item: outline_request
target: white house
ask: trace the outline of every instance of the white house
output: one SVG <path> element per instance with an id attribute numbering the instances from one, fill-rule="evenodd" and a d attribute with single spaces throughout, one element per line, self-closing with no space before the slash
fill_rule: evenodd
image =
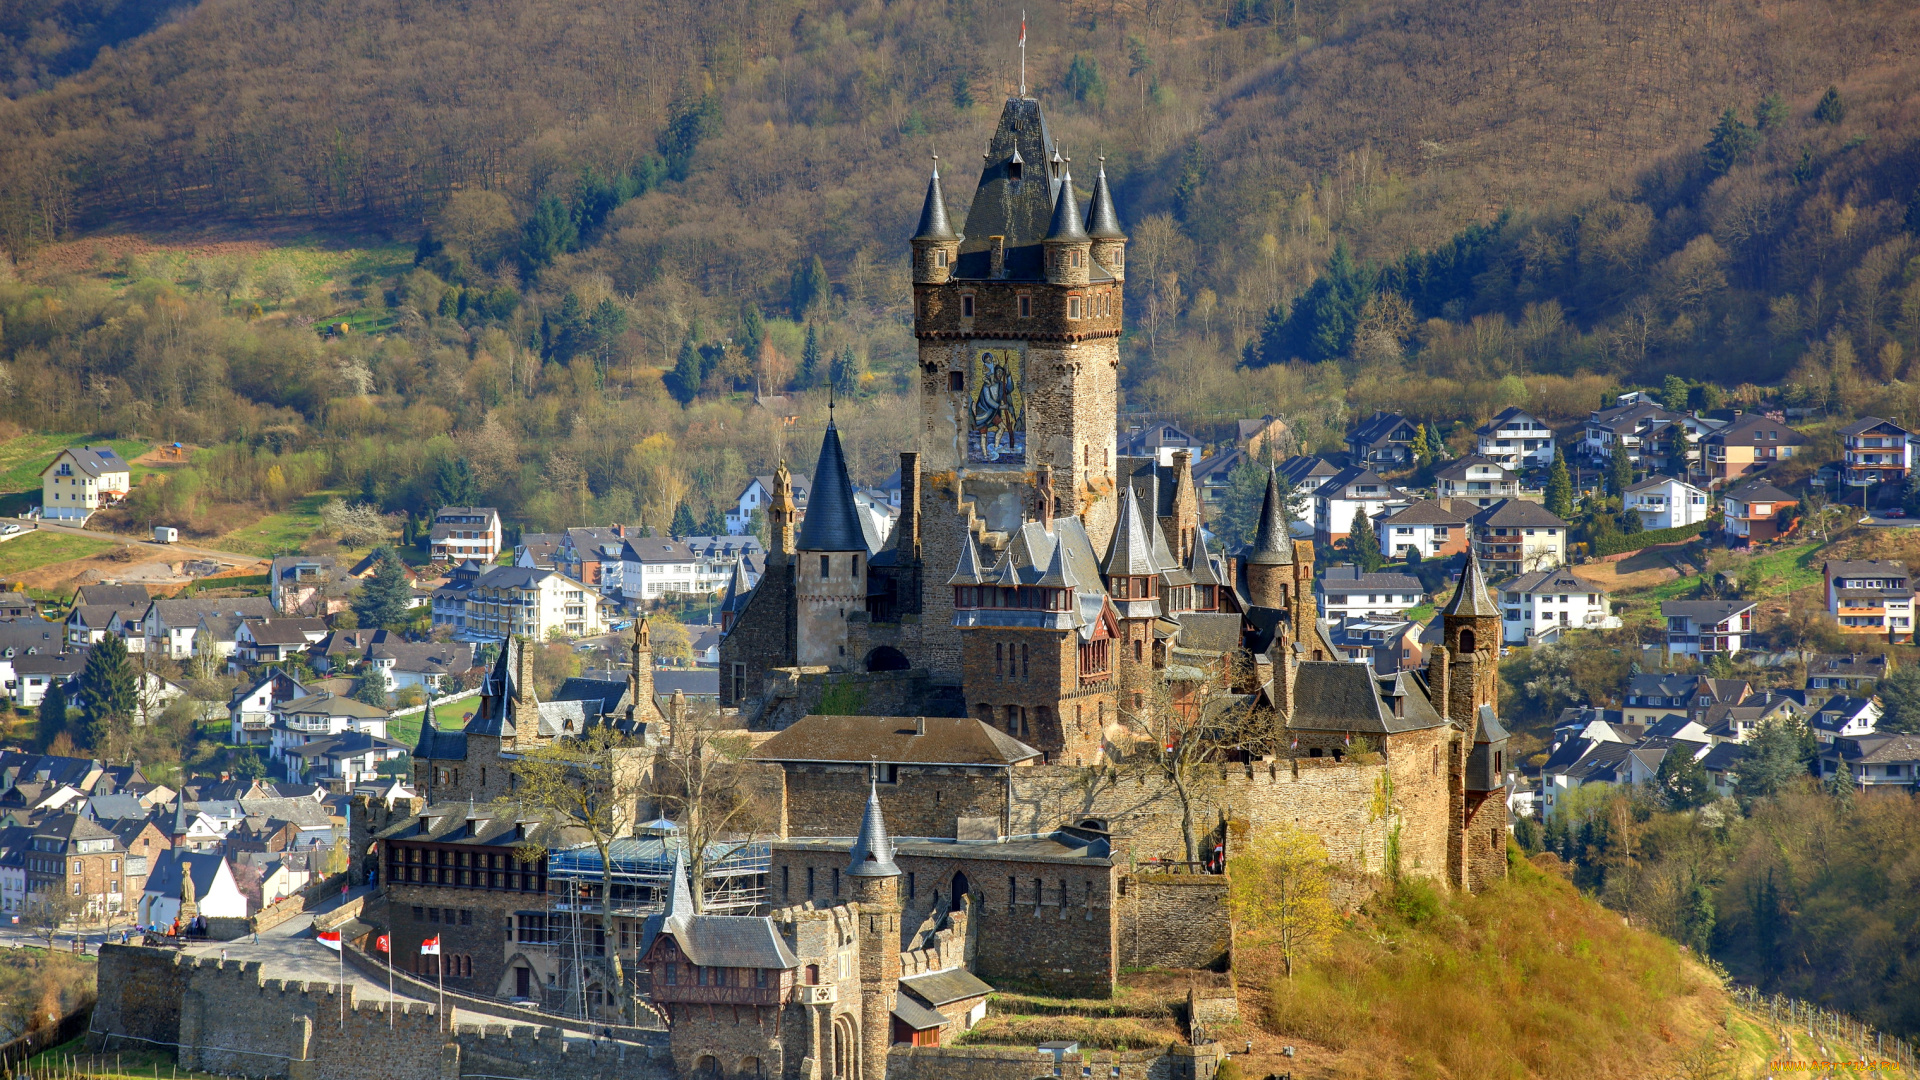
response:
<path id="1" fill-rule="evenodd" d="M 473 666 L 473 647 L 471 643 L 459 642 L 440 643 L 385 640 L 369 646 L 367 657 L 370 669 L 384 677 L 386 690 L 391 693 L 410 687 L 419 687 L 426 691 L 437 693 L 448 676 L 466 671 Z"/>
<path id="2" fill-rule="evenodd" d="M 1368 469 L 1348 467 L 1326 481 L 1313 493 L 1313 523 L 1316 539 L 1323 543 L 1333 543 L 1346 539 L 1357 511 L 1372 520 L 1389 509 L 1405 505 L 1409 500 L 1384 479 Z"/>
<path id="3" fill-rule="evenodd" d="M 1830 699 L 1819 707 L 1809 719 L 1808 726 L 1819 743 L 1831 743 L 1837 738 L 1851 738 L 1872 733 L 1882 715 L 1881 705 L 1873 698 L 1859 698 L 1843 695 Z"/>
<path id="4" fill-rule="evenodd" d="M 1636 512 L 1647 530 L 1685 527 L 1705 522 L 1712 506 L 1709 493 L 1681 480 L 1656 474 L 1626 488 L 1626 507 Z"/>
<path id="5" fill-rule="evenodd" d="M 1317 581 L 1322 617 L 1334 621 L 1356 617 L 1401 620 L 1405 612 L 1423 602 L 1424 592 L 1420 580 L 1410 575 L 1393 573 L 1364 573 L 1352 564 L 1337 564 L 1328 567 Z"/>
<path id="6" fill-rule="evenodd" d="M 97 509 L 117 503 L 131 490 L 130 465 L 109 446 L 83 446 L 64 449 L 41 471 L 43 486 L 42 517 L 51 520 L 82 523 Z"/>
<path id="7" fill-rule="evenodd" d="M 1551 465 L 1555 451 L 1555 436 L 1547 425 L 1518 407 L 1509 407 L 1475 430 L 1477 454 L 1515 471 L 1531 467 L 1547 467 Z"/>
<path id="8" fill-rule="evenodd" d="M 76 679 L 85 663 L 86 648 L 64 653 L 39 653 L 15 656 L 12 661 L 14 676 L 11 696 L 16 705 L 23 709 L 37 708 L 52 685 L 57 682 L 67 686 Z M 73 694 L 69 691 L 70 705 Z"/>
<path id="9" fill-rule="evenodd" d="M 230 742 L 235 745 L 269 745 L 275 712 L 278 706 L 294 699 L 306 697 L 312 692 L 280 668 L 270 668 L 250 686 L 236 692 L 229 702 Z"/>
<path id="10" fill-rule="evenodd" d="M 685 596 L 714 591 L 703 586 L 699 560 L 689 545 L 677 540 L 648 537 L 634 537 L 627 540 L 620 555 L 621 571 L 618 587 L 619 594 L 629 600 L 654 600 L 673 595 Z"/>
<path id="11" fill-rule="evenodd" d="M 1531 636 L 1553 629 L 1601 629 L 1621 626 L 1620 619 L 1612 614 L 1607 593 L 1596 585 L 1578 577 L 1564 567 L 1522 574 L 1499 586 L 1503 624 L 1503 639 L 1508 644 L 1526 644 Z"/>
<path id="12" fill-rule="evenodd" d="M 1893 560 L 1829 560 L 1823 566 L 1827 607 L 1843 634 L 1884 637 L 1893 642 L 1911 641 L 1914 633 L 1914 591 L 1904 562 Z"/>
<path id="13" fill-rule="evenodd" d="M 202 619 L 208 616 L 226 616 L 241 619 L 266 619 L 276 614 L 268 597 L 240 597 L 214 600 L 187 600 L 163 599 L 151 601 L 141 621 L 140 631 L 145 639 L 145 647 L 168 659 L 185 660 L 192 656 L 194 641 Z"/>
<path id="14" fill-rule="evenodd" d="M 387 710 L 350 698 L 322 691 L 277 704 L 273 708 L 274 717 L 270 730 L 270 755 L 276 759 L 282 758 L 293 748 L 348 732 L 360 732 L 383 738 L 387 735 L 389 714 Z"/>
<path id="15" fill-rule="evenodd" d="M 348 732 L 331 738 L 319 740 L 289 750 L 284 759 L 285 775 L 289 781 L 318 781 L 334 779 L 344 780 L 348 785 L 375 781 L 378 777 L 378 767 L 383 763 L 395 760 L 406 754 L 407 748 L 398 742 L 363 732 Z"/>
<path id="16" fill-rule="evenodd" d="M 1423 559 L 1438 558 L 1464 552 L 1469 545 L 1471 516 L 1478 508 L 1463 502 L 1457 510 L 1450 501 L 1422 499 L 1386 513 L 1374 522 L 1381 553 L 1391 558 L 1402 559 L 1415 552 Z"/>
<path id="17" fill-rule="evenodd" d="M 1753 632 L 1753 614 L 1757 605 L 1753 602 L 1740 600 L 1663 601 L 1660 611 L 1667 622 L 1666 644 L 1669 652 L 1704 659 L 1718 652 L 1731 656 L 1745 647 L 1746 638 Z"/>
<path id="18" fill-rule="evenodd" d="M 429 537 L 429 556 L 432 561 L 457 563 L 470 559 L 485 563 L 493 561 L 503 548 L 504 532 L 498 510 L 490 507 L 443 507 L 435 514 Z"/>
<path id="19" fill-rule="evenodd" d="M 185 884 L 190 881 L 197 913 L 206 917 L 244 918 L 250 913 L 248 900 L 240 891 L 230 866 L 222 855 L 213 853 L 199 854 L 174 849 L 161 853 L 156 860 L 138 905 L 137 920 L 140 925 L 170 927 L 180 912 Z"/>
<path id="20" fill-rule="evenodd" d="M 1489 458 L 1476 454 L 1451 461 L 1434 472 L 1435 491 L 1438 498 L 1468 500 L 1481 507 L 1489 506 L 1498 499 L 1516 497 L 1520 494 L 1520 484 L 1514 472 Z"/>
<path id="21" fill-rule="evenodd" d="M 467 592 L 464 637 L 495 640 L 515 635 L 542 642 L 555 633 L 571 637 L 590 636 L 605 632 L 604 599 L 582 583 L 556 571 L 514 566 L 492 567 L 476 577 Z"/>
<path id="22" fill-rule="evenodd" d="M 726 512 L 725 521 L 728 534 L 739 535 L 750 531 L 752 515 L 756 510 L 764 510 L 771 500 L 774 483 L 773 475 L 754 476 L 742 490 L 733 507 Z M 810 479 L 796 473 L 790 480 L 796 511 L 796 526 L 804 517 L 810 489 Z"/>
<path id="23" fill-rule="evenodd" d="M 280 618 L 276 619 L 241 620 L 235 628 L 235 655 L 243 664 L 278 663 L 306 653 L 309 647 L 326 637 L 329 628 L 321 618 Z"/>

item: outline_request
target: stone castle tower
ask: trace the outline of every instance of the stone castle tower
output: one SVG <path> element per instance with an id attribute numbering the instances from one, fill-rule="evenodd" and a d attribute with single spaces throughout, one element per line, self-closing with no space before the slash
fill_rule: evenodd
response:
<path id="1" fill-rule="evenodd" d="M 894 861 L 892 843 L 877 797 L 877 789 L 870 784 L 870 794 L 859 834 L 853 846 L 847 872 L 857 907 L 859 947 L 860 1041 L 868 1076 L 884 1074 L 888 1048 L 894 1043 L 892 1017 L 902 966 L 900 870 Z"/>
<path id="2" fill-rule="evenodd" d="M 1506 877 L 1506 732 L 1498 719 L 1498 656 L 1503 629 L 1500 612 L 1488 589 L 1477 557 L 1470 551 L 1455 595 L 1443 613 L 1443 647 L 1436 650 L 1439 672 L 1435 691 L 1445 697 L 1445 714 L 1454 728 L 1449 757 L 1449 801 L 1448 874 L 1451 885 L 1476 891 L 1492 881 Z"/>
<path id="3" fill-rule="evenodd" d="M 1032 488 L 1041 466 L 1051 466 L 1054 504 L 1060 514 L 1082 516 L 1098 551 L 1107 549 L 1119 512 L 1116 481 L 1118 339 L 1122 328 L 1125 241 L 1103 166 L 1083 214 L 1067 160 L 1054 144 L 1038 101 L 1023 95 L 1007 101 L 989 146 L 963 232 L 953 230 L 936 167 L 917 230 L 911 239 L 920 376 L 920 450 L 926 501 L 921 535 L 924 563 L 941 568 L 957 565 L 966 533 L 997 547 L 1031 510 Z M 928 574 L 922 593 L 923 663 L 937 674 L 959 674 L 960 636 L 951 627 L 954 600 L 942 577 Z"/>

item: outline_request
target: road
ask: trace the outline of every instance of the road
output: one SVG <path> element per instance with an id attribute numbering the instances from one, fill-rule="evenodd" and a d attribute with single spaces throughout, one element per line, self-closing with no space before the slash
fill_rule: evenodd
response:
<path id="1" fill-rule="evenodd" d="M 159 544 L 133 537 L 42 521 L 37 524 L 39 530 L 76 536 L 110 540 L 119 543 L 136 545 L 152 553 L 153 557 L 158 558 L 176 554 L 185 558 L 208 558 L 244 565 L 265 560 L 260 556 L 220 550 L 187 543 Z M 30 524 L 22 523 L 26 532 L 34 531 Z"/>

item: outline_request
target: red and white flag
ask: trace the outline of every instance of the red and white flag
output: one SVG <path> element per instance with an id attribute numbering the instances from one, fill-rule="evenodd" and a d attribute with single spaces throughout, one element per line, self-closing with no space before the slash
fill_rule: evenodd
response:
<path id="1" fill-rule="evenodd" d="M 1027 40 L 1027 19 L 1023 10 L 1019 40 L 1019 44 L 1024 45 Z"/>
<path id="2" fill-rule="evenodd" d="M 376 950 L 383 953 L 390 953 L 391 949 L 391 939 L 389 934 L 381 934 L 376 939 Z"/>
<path id="3" fill-rule="evenodd" d="M 341 949 L 341 932 L 337 931 L 325 931 L 316 933 L 316 938 L 320 943 L 329 948 L 337 951 Z"/>
<path id="4" fill-rule="evenodd" d="M 440 955 L 441 949 L 441 941 L 439 936 L 435 935 L 422 941 L 419 952 L 423 955 Z"/>

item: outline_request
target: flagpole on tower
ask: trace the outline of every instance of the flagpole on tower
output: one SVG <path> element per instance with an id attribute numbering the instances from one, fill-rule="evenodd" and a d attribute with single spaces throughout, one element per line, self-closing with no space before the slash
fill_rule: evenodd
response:
<path id="1" fill-rule="evenodd" d="M 1020 77 L 1020 96 L 1024 99 L 1027 93 L 1027 86 L 1025 77 L 1026 45 L 1027 35 L 1026 14 L 1023 9 L 1019 42 L 1021 60 Z"/>

